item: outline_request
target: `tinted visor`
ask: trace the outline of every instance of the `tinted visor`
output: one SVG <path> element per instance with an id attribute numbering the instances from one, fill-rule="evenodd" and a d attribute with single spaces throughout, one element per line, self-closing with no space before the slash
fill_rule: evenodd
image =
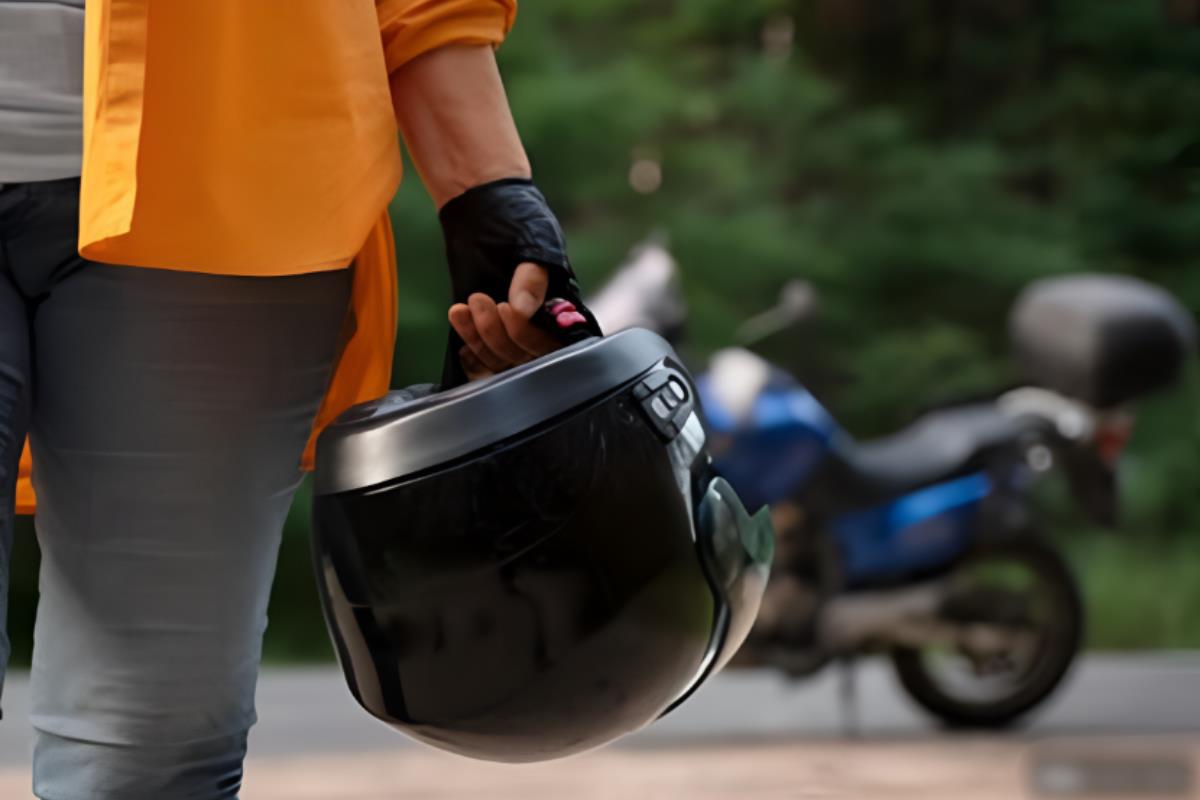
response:
<path id="1" fill-rule="evenodd" d="M 753 515 L 749 514 L 730 484 L 724 478 L 716 477 L 708 482 L 707 487 L 695 500 L 695 519 L 698 554 L 717 598 L 718 613 L 711 647 L 700 672 L 690 686 L 662 714 L 668 714 L 690 697 L 708 678 L 726 665 L 745 641 L 758 615 L 774 555 L 775 539 L 769 509 L 765 506 Z"/>
<path id="2" fill-rule="evenodd" d="M 710 481 L 696 508 L 698 546 L 701 557 L 727 612 L 727 620 L 719 639 L 719 644 L 710 674 L 722 668 L 744 643 L 756 619 L 767 583 L 776 544 L 768 507 L 763 507 L 753 515 L 749 514 L 730 484 L 724 478 L 716 477 Z"/>

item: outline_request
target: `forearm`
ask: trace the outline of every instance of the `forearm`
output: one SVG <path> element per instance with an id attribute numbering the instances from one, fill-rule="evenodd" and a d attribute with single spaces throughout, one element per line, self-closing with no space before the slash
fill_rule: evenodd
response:
<path id="1" fill-rule="evenodd" d="M 424 55 L 403 66 L 392 75 L 391 84 L 397 119 L 411 158 L 438 208 L 468 189 L 501 178 L 530 176 L 530 166 L 516 128 L 492 50 L 489 46 L 445 47 Z"/>

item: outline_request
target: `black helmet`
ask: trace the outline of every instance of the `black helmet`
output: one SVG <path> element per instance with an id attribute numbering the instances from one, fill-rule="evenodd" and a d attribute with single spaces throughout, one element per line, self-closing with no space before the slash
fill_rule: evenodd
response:
<path id="1" fill-rule="evenodd" d="M 441 393 L 419 386 L 349 410 L 319 440 L 314 507 L 314 552 L 325 617 L 353 696 L 374 716 L 432 745 L 476 758 L 516 762 L 556 758 L 604 744 L 655 719 L 680 702 L 733 655 L 752 625 L 766 580 L 774 542 L 765 509 L 751 518 L 726 482 L 711 473 L 692 381 L 666 342 L 643 329 L 604 338 L 591 338 L 499 376 Z"/>

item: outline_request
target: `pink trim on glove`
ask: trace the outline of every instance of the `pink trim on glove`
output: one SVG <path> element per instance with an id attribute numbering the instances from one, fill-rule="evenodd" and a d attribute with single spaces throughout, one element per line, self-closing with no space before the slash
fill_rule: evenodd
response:
<path id="1" fill-rule="evenodd" d="M 558 326 L 563 329 L 568 329 L 579 324 L 586 324 L 587 320 L 570 301 L 558 297 L 547 302 L 544 307 L 549 314 L 554 317 Z"/>

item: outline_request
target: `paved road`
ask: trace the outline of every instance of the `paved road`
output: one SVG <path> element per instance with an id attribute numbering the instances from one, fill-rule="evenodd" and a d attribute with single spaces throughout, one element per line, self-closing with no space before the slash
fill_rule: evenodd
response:
<path id="1" fill-rule="evenodd" d="M 863 663 L 858 673 L 857 727 L 841 706 L 839 676 L 830 670 L 807 682 L 790 682 L 764 671 L 732 671 L 719 676 L 674 714 L 624 742 L 627 747 L 690 744 L 748 738 L 840 737 L 853 732 L 873 738 L 916 739 L 938 734 L 934 726 L 900 693 L 884 661 Z M 1199 653 L 1138 656 L 1092 656 L 1084 659 L 1055 697 L 1020 733 L 1025 737 L 1084 734 L 1200 733 L 1200 657 Z M 268 669 L 261 678 L 258 696 L 260 722 L 253 733 L 252 752 L 265 757 L 389 751 L 412 744 L 360 711 L 348 694 L 339 673 L 330 668 L 309 669 Z M 29 749 L 27 680 L 14 674 L 5 692 L 5 719 L 0 725 L 0 767 L 23 764 Z"/>
<path id="2" fill-rule="evenodd" d="M 1143 750 L 1182 759 L 1200 777 L 1200 654 L 1163 654 L 1148 656 L 1092 656 L 1083 661 L 1054 700 L 1025 727 L 1009 737 L 950 737 L 938 731 L 899 693 L 884 662 L 866 663 L 859 670 L 856 726 L 840 705 L 838 676 L 831 671 L 809 682 L 789 683 L 763 671 L 732 672 L 720 677 L 673 715 L 613 748 L 548 767 L 509 769 L 448 758 L 411 743 L 356 709 L 337 673 L 329 669 L 267 670 L 261 681 L 258 700 L 261 721 L 254 733 L 246 798 L 381 800 L 386 797 L 455 798 L 612 798 L 860 798 L 1020 798 L 1040 755 L 1057 742 L 1089 741 L 1090 757 L 1107 741 L 1122 755 Z M 6 693 L 6 719 L 0 726 L 0 798 L 27 796 L 27 681 L 15 675 Z"/>

